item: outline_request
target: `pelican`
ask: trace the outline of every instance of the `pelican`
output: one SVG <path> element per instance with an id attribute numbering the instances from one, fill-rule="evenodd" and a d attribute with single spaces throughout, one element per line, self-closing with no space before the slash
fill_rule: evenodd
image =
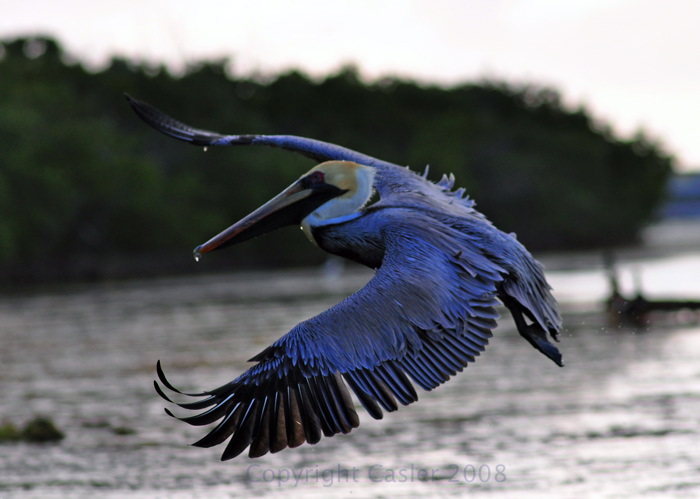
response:
<path id="1" fill-rule="evenodd" d="M 562 320 L 541 266 L 512 234 L 501 232 L 478 211 L 462 189 L 453 190 L 454 176 L 445 177 L 436 183 L 410 170 L 336 145 L 302 137 L 285 135 L 223 135 L 189 126 L 170 117 L 150 105 L 126 96 L 133 109 L 145 122 L 164 134 L 199 146 L 266 145 L 300 153 L 319 163 L 267 203 L 195 249 L 195 257 L 244 241 L 283 226 L 299 225 L 311 242 L 323 250 L 376 269 L 374 276 L 365 286 L 336 305 L 299 324 L 253 358 L 254 365 L 230 383 L 202 393 L 184 393 L 168 382 L 158 361 L 157 375 L 164 388 L 198 400 L 175 404 L 184 409 L 203 411 L 193 416 L 178 418 L 194 426 L 220 422 L 194 446 L 211 447 L 229 439 L 221 460 L 233 459 L 248 448 L 251 459 L 349 431 L 359 426 L 359 418 L 348 386 L 371 417 L 377 418 L 419 399 L 413 383 L 429 392 L 463 370 L 485 349 L 499 316 L 495 307 L 502 303 L 510 312 L 520 334 L 536 349 L 562 367 L 561 354 L 548 337 L 557 340 Z M 156 392 L 170 403 L 174 403 L 156 380 Z M 376 191 L 379 200 L 369 203 Z"/>

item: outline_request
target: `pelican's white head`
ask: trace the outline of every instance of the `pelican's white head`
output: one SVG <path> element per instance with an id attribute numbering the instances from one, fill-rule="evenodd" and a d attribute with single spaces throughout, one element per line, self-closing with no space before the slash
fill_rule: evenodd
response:
<path id="1" fill-rule="evenodd" d="M 373 168 L 348 161 L 330 161 L 319 164 L 302 177 L 317 176 L 324 182 L 339 189 L 343 193 L 327 201 L 307 216 L 304 220 L 310 219 L 320 224 L 332 223 L 338 219 L 354 215 L 368 202 L 372 195 L 375 170 Z"/>
<path id="2" fill-rule="evenodd" d="M 372 196 L 373 190 L 374 168 L 347 161 L 330 161 L 318 165 L 304 176 L 317 176 L 327 184 L 337 188 L 343 193 L 331 199 L 320 206 L 302 220 L 301 227 L 307 237 L 312 243 L 316 244 L 312 229 L 321 226 L 340 223 L 353 219 L 360 215 L 360 211 L 366 204 Z"/>

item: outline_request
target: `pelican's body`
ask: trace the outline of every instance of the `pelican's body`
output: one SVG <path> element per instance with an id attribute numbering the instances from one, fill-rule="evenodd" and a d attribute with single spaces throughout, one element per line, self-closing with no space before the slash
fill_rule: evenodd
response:
<path id="1" fill-rule="evenodd" d="M 309 239 L 319 248 L 376 269 L 375 277 L 351 297 L 299 325 L 252 359 L 256 364 L 230 383 L 199 395 L 203 400 L 178 405 L 187 409 L 210 409 L 184 420 L 199 426 L 222 419 L 219 425 L 195 445 L 209 447 L 232 437 L 221 459 L 233 458 L 250 446 L 249 456 L 256 457 L 336 434 L 346 433 L 360 424 L 346 383 L 373 417 L 382 418 L 382 410 L 393 411 L 418 399 L 411 381 L 430 391 L 461 370 L 484 350 L 495 326 L 499 300 L 511 311 L 521 336 L 560 366 L 561 356 L 546 334 L 555 338 L 562 322 L 540 265 L 515 238 L 496 229 L 460 190 L 452 191 L 453 179 L 446 177 L 436 184 L 407 169 L 331 144 L 294 136 L 221 135 L 188 127 L 143 103 L 129 99 L 136 112 L 147 122 L 164 133 L 198 145 L 262 144 L 298 152 L 322 162 L 262 207 L 196 249 L 196 255 L 241 242 L 284 225 L 300 225 Z M 177 391 L 165 378 L 159 364 L 158 374 L 165 387 Z M 375 190 L 380 200 L 367 205 Z M 158 393 L 168 399 L 156 382 Z"/>

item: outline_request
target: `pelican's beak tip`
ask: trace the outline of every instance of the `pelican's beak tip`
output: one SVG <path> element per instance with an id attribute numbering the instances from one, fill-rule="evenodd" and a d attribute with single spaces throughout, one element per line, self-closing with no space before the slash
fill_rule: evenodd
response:
<path id="1" fill-rule="evenodd" d="M 203 245 L 199 245 L 201 246 L 198 246 L 194 249 L 193 254 L 195 261 L 199 261 L 200 260 L 202 255 L 202 251 L 201 250 Z"/>

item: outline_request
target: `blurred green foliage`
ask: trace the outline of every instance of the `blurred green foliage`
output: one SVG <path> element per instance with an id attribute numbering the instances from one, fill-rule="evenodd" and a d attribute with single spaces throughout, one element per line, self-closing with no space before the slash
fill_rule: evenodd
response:
<path id="1" fill-rule="evenodd" d="M 452 171 L 489 218 L 504 231 L 513 232 L 532 250 L 563 250 L 630 244 L 651 218 L 662 197 L 674 161 L 642 133 L 630 141 L 617 140 L 605 125 L 595 122 L 584 109 L 567 110 L 556 91 L 546 88 L 487 82 L 445 88 L 390 78 L 369 84 L 362 81 L 352 66 L 318 81 L 295 70 L 269 79 L 228 75 L 226 60 L 201 62 L 188 68 L 184 75 L 173 77 L 166 69 L 114 58 L 107 69 L 92 73 L 63 53 L 58 43 L 48 38 L 23 38 L 0 43 L 0 266 L 11 279 L 44 273 L 72 274 L 98 270 L 108 261 L 121 258 L 162 268 L 172 255 L 189 259 L 191 250 L 271 197 L 312 166 L 306 159 L 280 151 L 243 148 L 201 150 L 163 136 L 148 128 L 132 113 L 122 96 L 125 91 L 194 126 L 229 133 L 297 134 L 336 143 L 420 171 L 430 163 L 432 180 Z M 324 257 L 293 230 L 246 243 L 218 259 L 234 266 L 318 263 Z"/>

